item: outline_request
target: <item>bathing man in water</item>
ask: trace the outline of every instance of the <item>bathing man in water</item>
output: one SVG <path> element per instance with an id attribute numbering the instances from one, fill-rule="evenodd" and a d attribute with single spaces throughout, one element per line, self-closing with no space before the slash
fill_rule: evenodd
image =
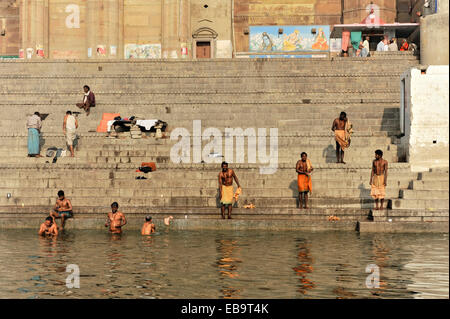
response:
<path id="1" fill-rule="evenodd" d="M 155 232 L 155 226 L 152 222 L 152 217 L 148 215 L 145 218 L 146 221 L 145 222 L 142 227 L 141 232 L 142 235 L 150 235 L 150 234 Z"/>
<path id="2" fill-rule="evenodd" d="M 111 211 L 112 212 L 108 213 L 107 219 L 105 223 L 105 227 L 109 227 L 109 231 L 113 234 L 121 234 L 122 232 L 122 228 L 127 222 L 125 217 L 123 213 L 118 211 L 119 206 L 117 202 L 113 202 L 111 205 Z"/>
<path id="3" fill-rule="evenodd" d="M 45 219 L 44 223 L 42 223 L 38 232 L 39 235 L 42 236 L 56 236 L 58 235 L 58 231 L 56 223 L 54 223 L 54 219 L 50 216 L 49 216 Z"/>

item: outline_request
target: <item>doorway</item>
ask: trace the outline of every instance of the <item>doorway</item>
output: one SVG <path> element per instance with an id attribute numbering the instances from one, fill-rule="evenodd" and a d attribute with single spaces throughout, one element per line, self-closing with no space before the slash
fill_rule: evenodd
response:
<path id="1" fill-rule="evenodd" d="M 209 41 L 205 41 L 201 42 L 196 42 L 196 58 L 211 58 L 211 42 Z"/>

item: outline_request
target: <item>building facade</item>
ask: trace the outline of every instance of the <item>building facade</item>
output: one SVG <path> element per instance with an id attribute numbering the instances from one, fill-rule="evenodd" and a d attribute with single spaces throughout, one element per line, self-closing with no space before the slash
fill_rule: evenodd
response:
<path id="1" fill-rule="evenodd" d="M 316 50 L 321 51 L 330 44 L 324 41 L 335 23 L 359 23 L 368 16 L 369 7 L 375 7 L 379 17 L 387 23 L 395 23 L 398 17 L 397 2 L 405 6 L 405 0 L 211 0 L 0 0 L 0 56 L 17 56 L 23 58 L 77 59 L 170 58 L 229 58 L 241 55 L 245 56 L 256 49 L 252 46 L 251 35 L 258 36 L 261 41 L 258 45 L 270 49 L 276 54 L 282 54 L 287 50 Z M 269 37 L 263 38 L 266 32 L 276 33 L 277 43 L 266 43 Z M 415 5 L 417 1 L 408 0 L 408 8 Z M 401 12 L 403 18 L 407 13 Z M 268 27 L 264 29 L 254 27 Z"/>

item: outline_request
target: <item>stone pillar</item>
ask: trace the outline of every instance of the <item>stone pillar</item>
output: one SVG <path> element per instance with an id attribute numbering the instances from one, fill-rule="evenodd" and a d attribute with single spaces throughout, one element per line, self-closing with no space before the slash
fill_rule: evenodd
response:
<path id="1" fill-rule="evenodd" d="M 111 59 L 115 59 L 119 58 L 119 50 L 118 52 L 119 44 L 119 35 L 120 31 L 119 24 L 119 13 L 120 5 L 119 0 L 108 0 L 108 5 L 107 9 L 108 21 L 107 25 L 108 25 L 107 31 L 108 41 L 107 56 Z"/>
<path id="2" fill-rule="evenodd" d="M 96 19 L 97 1 L 91 1 L 87 1 L 86 28 L 86 44 L 87 50 L 86 54 L 87 58 L 96 58 L 96 42 L 95 35 L 97 31 Z"/>
<path id="3" fill-rule="evenodd" d="M 179 39 L 180 43 L 180 49 L 181 58 L 185 58 L 192 57 L 192 39 L 190 24 L 190 0 L 180 0 L 180 27 L 179 25 L 180 31 L 179 30 L 180 37 Z"/>
<path id="4" fill-rule="evenodd" d="M 177 58 L 180 56 L 179 35 L 179 0 L 163 0 L 162 14 L 162 58 Z"/>
<path id="5" fill-rule="evenodd" d="M 45 31 L 48 26 L 48 22 L 44 18 L 49 16 L 46 13 L 46 7 L 48 12 L 48 1 L 44 0 L 22 0 L 20 8 L 21 27 L 22 35 L 22 43 L 21 48 L 23 51 L 24 58 L 28 58 L 32 59 L 48 57 L 48 52 L 45 52 L 45 48 L 46 42 L 48 48 L 48 37 Z M 47 2 L 47 8 L 45 5 Z"/>

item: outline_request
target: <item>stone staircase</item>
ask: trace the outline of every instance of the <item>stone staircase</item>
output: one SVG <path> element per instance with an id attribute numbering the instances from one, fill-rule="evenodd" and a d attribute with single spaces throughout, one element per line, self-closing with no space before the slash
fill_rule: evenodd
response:
<path id="1" fill-rule="evenodd" d="M 418 63 L 415 57 L 409 54 L 394 54 L 390 56 L 359 59 L 353 58 L 311 59 L 172 61 L 10 61 L 0 63 L 0 173 L 3 179 L 0 189 L 0 227 L 20 226 L 14 216 L 19 213 L 31 221 L 21 224 L 36 225 L 53 205 L 58 190 L 63 189 L 74 205 L 75 219 L 68 222 L 69 227 L 97 227 L 97 219 L 103 220 L 111 202 L 118 201 L 121 208 L 138 225 L 145 214 L 150 213 L 157 217 L 171 215 L 177 219 L 215 219 L 219 218 L 217 176 L 222 158 L 214 158 L 215 163 L 198 163 L 178 164 L 171 161 L 170 152 L 177 140 L 148 137 L 136 140 L 106 138 L 104 133 L 94 132 L 104 112 L 117 112 L 124 116 L 161 119 L 169 123 L 168 135 L 176 128 L 186 128 L 191 134 L 191 160 L 193 152 L 193 121 L 201 120 L 202 131 L 211 126 L 221 131 L 224 144 L 226 128 L 267 128 L 278 128 L 278 157 L 276 173 L 267 175 L 260 174 L 260 167 L 268 165 L 257 158 L 257 163 L 248 163 L 247 141 L 245 145 L 245 162 L 229 164 L 237 173 L 244 191 L 233 214 L 237 220 L 288 220 L 302 225 L 307 224 L 328 228 L 354 229 L 357 221 L 366 221 L 373 206 L 368 185 L 374 149 L 381 148 L 390 164 L 388 198 L 393 209 L 406 207 L 415 200 L 408 192 L 418 176 L 410 171 L 408 163 L 400 163 L 402 156 L 398 146 L 400 89 L 399 76 L 407 68 Z M 80 136 L 75 158 L 62 157 L 52 164 L 50 158 L 26 158 L 26 116 L 36 111 L 49 114 L 43 123 L 41 155 L 50 146 L 63 147 L 62 122 L 66 110 L 76 111 L 74 104 L 82 99 L 81 87 L 87 83 L 96 95 L 97 104 L 88 118 L 83 114 L 78 115 Z M 315 168 L 313 175 L 312 209 L 299 211 L 297 201 L 295 164 L 303 150 L 307 152 Z M 335 142 L 330 130 L 332 121 L 344 110 L 354 124 L 355 132 L 350 149 L 346 153 L 346 165 L 335 164 Z M 157 162 L 157 171 L 145 175 L 149 179 L 136 181 L 136 169 L 144 160 Z M 246 203 L 253 203 L 257 209 L 242 209 Z M 333 222 L 327 221 L 332 214 L 341 220 Z M 446 194 L 436 193 L 429 200 Z M 205 147 L 209 140 L 200 142 Z M 448 215 L 438 216 L 448 220 Z"/>

